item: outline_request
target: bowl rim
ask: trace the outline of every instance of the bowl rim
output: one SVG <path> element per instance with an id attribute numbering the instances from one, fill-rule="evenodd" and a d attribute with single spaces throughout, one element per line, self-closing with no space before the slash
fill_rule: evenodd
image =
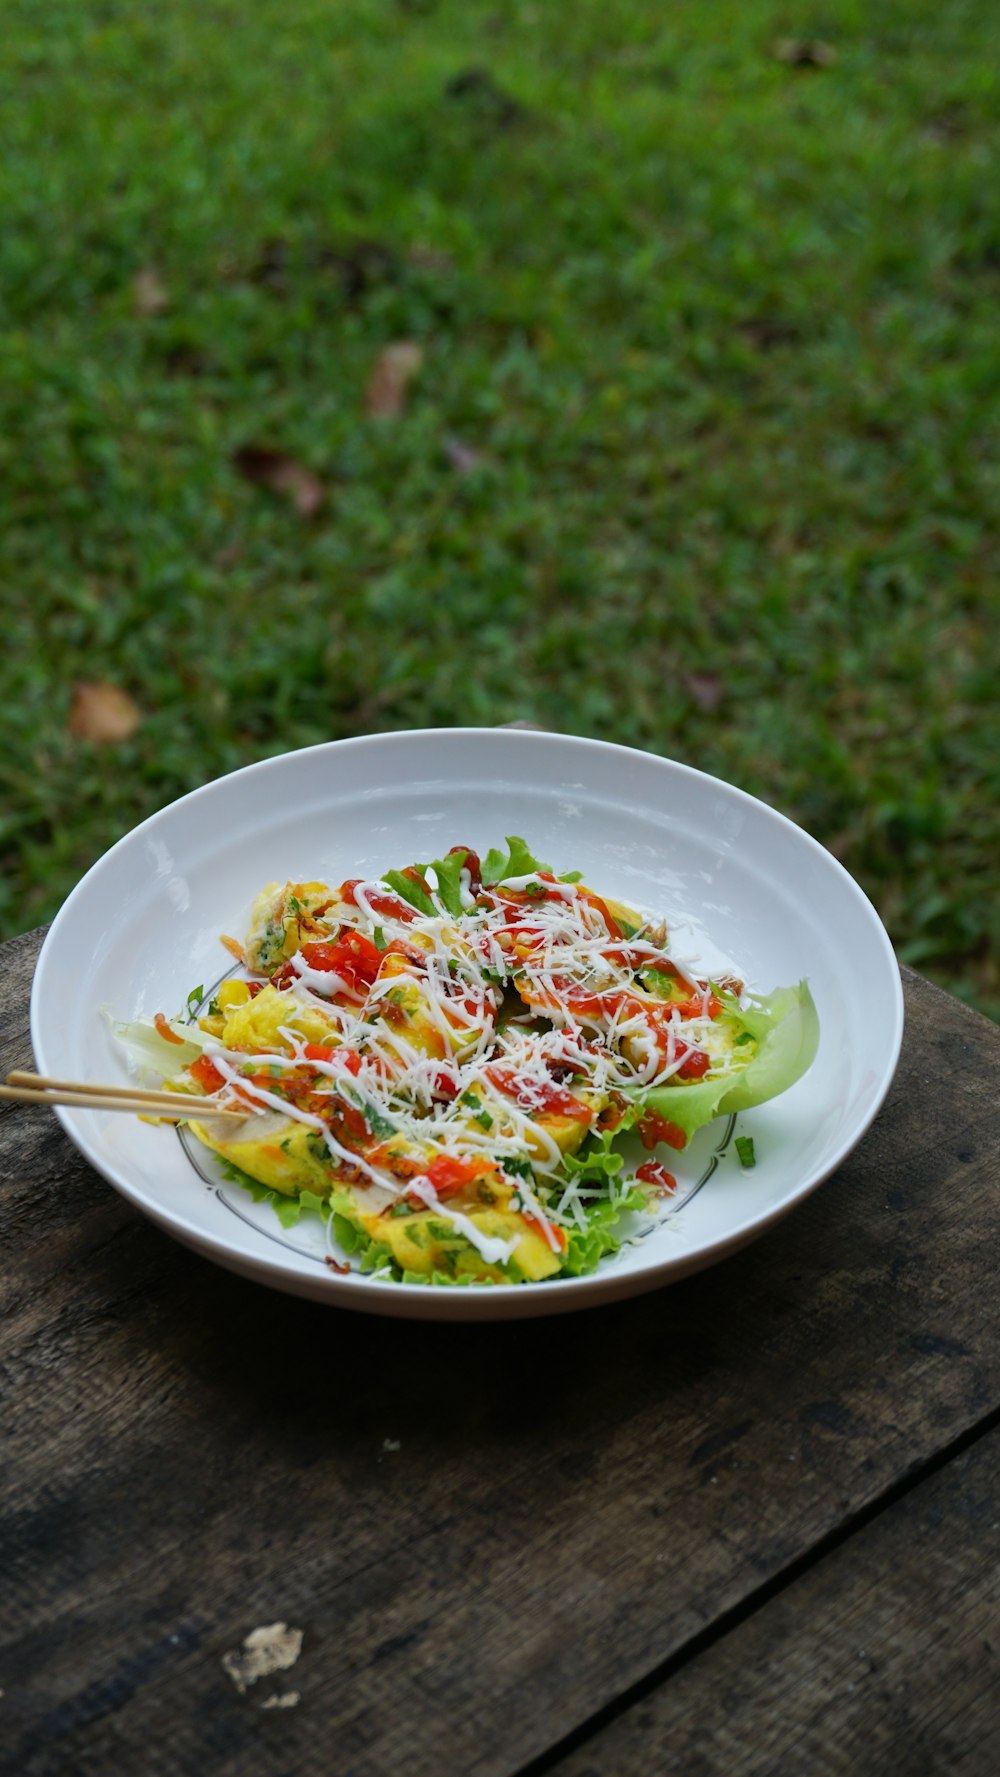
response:
<path id="1" fill-rule="evenodd" d="M 119 838 L 89 868 L 68 895 L 48 929 L 37 958 L 30 997 L 29 1028 L 38 1071 L 46 1072 L 43 1006 L 50 1000 L 46 977 L 59 946 L 80 905 L 123 852 L 170 819 L 221 792 L 235 779 L 262 778 L 288 768 L 288 763 L 335 752 L 339 755 L 463 741 L 487 737 L 514 751 L 548 747 L 631 760 L 639 758 L 754 811 L 818 856 L 867 922 L 887 968 L 880 989 L 890 991 L 892 1017 L 879 1086 L 820 1167 L 804 1176 L 778 1203 L 757 1211 L 687 1254 L 675 1254 L 628 1273 L 598 1272 L 581 1277 L 538 1281 L 522 1289 L 434 1290 L 426 1286 L 327 1273 L 313 1280 L 270 1254 L 242 1254 L 223 1238 L 193 1224 L 183 1213 L 153 1200 L 132 1184 L 126 1171 L 105 1160 L 71 1108 L 53 1107 L 64 1131 L 89 1164 L 142 1213 L 180 1240 L 224 1266 L 280 1289 L 354 1310 L 439 1319 L 518 1319 L 596 1305 L 659 1288 L 714 1263 L 765 1232 L 831 1176 L 862 1139 L 883 1106 L 896 1073 L 904 1034 L 904 999 L 898 961 L 882 921 L 872 901 L 839 860 L 802 827 L 768 803 L 724 779 L 672 758 L 618 743 L 538 728 L 466 726 L 392 730 L 324 742 L 273 754 L 212 779 L 165 804 Z"/>

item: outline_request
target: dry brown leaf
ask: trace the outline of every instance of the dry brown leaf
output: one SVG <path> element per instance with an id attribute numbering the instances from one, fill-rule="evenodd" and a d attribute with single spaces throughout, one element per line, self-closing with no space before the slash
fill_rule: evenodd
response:
<path id="1" fill-rule="evenodd" d="M 240 541 L 234 541 L 218 550 L 212 558 L 213 564 L 221 569 L 226 570 L 238 564 L 244 557 L 246 553 L 246 545 Z"/>
<path id="2" fill-rule="evenodd" d="M 163 364 L 165 375 L 170 378 L 198 378 L 208 375 L 212 369 L 212 361 L 208 355 L 195 346 L 180 344 L 170 348 L 164 355 Z"/>
<path id="3" fill-rule="evenodd" d="M 444 453 L 450 465 L 459 474 L 471 474 L 484 465 L 486 459 L 482 453 L 453 435 L 444 439 Z"/>
<path id="4" fill-rule="evenodd" d="M 365 405 L 368 417 L 383 418 L 394 418 L 399 416 L 404 407 L 408 386 L 420 369 L 423 359 L 422 347 L 414 341 L 402 340 L 386 346 L 377 359 L 366 390 Z"/>
<path id="5" fill-rule="evenodd" d="M 837 61 L 837 50 L 830 44 L 821 40 L 779 39 L 771 45 L 771 53 L 776 59 L 790 65 L 819 68 L 831 66 Z"/>
<path id="6" fill-rule="evenodd" d="M 114 743 L 128 739 L 139 727 L 143 718 L 139 707 L 129 695 L 114 685 L 96 682 L 78 682 L 73 686 L 69 725 L 71 733 L 79 739 L 100 744 Z"/>
<path id="7" fill-rule="evenodd" d="M 443 89 L 446 99 L 461 104 L 484 124 L 499 129 L 507 129 L 532 120 L 532 113 L 494 80 L 488 70 L 480 67 L 469 67 L 450 78 Z"/>
<path id="8" fill-rule="evenodd" d="M 683 683 L 694 703 L 701 709 L 711 714 L 718 709 L 725 697 L 725 686 L 718 676 L 708 673 L 684 675 Z"/>
<path id="9" fill-rule="evenodd" d="M 242 477 L 255 485 L 264 487 L 288 499 L 300 516 L 310 518 L 318 512 L 325 498 L 325 486 L 315 474 L 282 450 L 265 445 L 249 443 L 236 449 L 232 455 L 233 466 Z"/>
<path id="10" fill-rule="evenodd" d="M 416 270 L 436 274 L 444 275 L 453 272 L 455 268 L 455 261 L 452 255 L 427 244 L 418 242 L 411 247 L 407 254 L 408 263 Z"/>
<path id="11" fill-rule="evenodd" d="M 384 241 L 359 237 L 321 248 L 315 255 L 315 268 L 332 273 L 339 280 L 346 300 L 353 305 L 374 289 L 398 281 L 403 269 L 396 249 Z"/>
<path id="12" fill-rule="evenodd" d="M 132 282 L 132 292 L 134 308 L 137 314 L 148 317 L 155 316 L 167 310 L 170 305 L 169 294 L 156 268 L 151 265 L 140 270 L 135 276 Z"/>

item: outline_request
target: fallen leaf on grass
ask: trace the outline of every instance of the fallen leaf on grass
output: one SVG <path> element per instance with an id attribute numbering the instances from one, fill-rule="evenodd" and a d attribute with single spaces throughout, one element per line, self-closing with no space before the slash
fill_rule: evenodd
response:
<path id="1" fill-rule="evenodd" d="M 139 707 L 127 693 L 113 685 L 96 682 L 78 682 L 73 686 L 69 723 L 70 732 L 78 739 L 101 744 L 113 743 L 128 739 L 139 727 L 143 718 Z"/>
<path id="2" fill-rule="evenodd" d="M 135 276 L 132 282 L 132 294 L 135 311 L 141 316 L 150 317 L 163 313 L 170 307 L 169 294 L 157 270 L 151 265 L 140 270 Z"/>
<path id="3" fill-rule="evenodd" d="M 444 453 L 450 465 L 459 474 L 470 474 L 483 466 L 487 460 L 481 452 L 454 436 L 449 436 L 444 441 Z"/>
<path id="4" fill-rule="evenodd" d="M 232 454 L 232 465 L 244 479 L 255 485 L 264 487 L 288 499 L 300 516 L 309 518 L 317 513 L 325 498 L 325 487 L 317 476 L 284 451 L 265 445 L 251 443 L 239 447 Z"/>
<path id="5" fill-rule="evenodd" d="M 958 139 L 967 134 L 970 127 L 969 115 L 966 107 L 961 100 L 947 104 L 929 117 L 922 133 L 925 139 L 937 143 L 944 143 Z"/>
<path id="6" fill-rule="evenodd" d="M 181 344 L 171 347 L 166 353 L 163 360 L 164 373 L 169 378 L 198 378 L 208 375 L 212 369 L 212 360 L 195 346 Z"/>
<path id="7" fill-rule="evenodd" d="M 327 242 L 291 242 L 283 237 L 269 237 L 263 241 L 244 275 L 253 283 L 267 289 L 276 297 L 284 298 L 293 292 L 298 283 L 321 276 L 335 278 L 341 286 L 344 298 L 350 304 L 360 301 L 375 289 L 398 280 L 402 273 L 402 261 L 393 247 L 382 241 L 366 237 L 350 236 Z"/>
<path id="8" fill-rule="evenodd" d="M 219 549 L 212 558 L 213 564 L 221 569 L 226 570 L 238 564 L 244 558 L 246 551 L 245 544 L 241 541 L 234 541 Z"/>
<path id="9" fill-rule="evenodd" d="M 411 247 L 407 254 L 407 262 L 417 271 L 441 275 L 449 274 L 455 270 L 455 262 L 452 255 L 433 246 L 418 242 Z"/>
<path id="10" fill-rule="evenodd" d="M 694 703 L 702 710 L 711 714 L 720 707 L 725 695 L 725 686 L 718 676 L 709 673 L 699 674 L 684 674 L 683 682 Z"/>
<path id="11" fill-rule="evenodd" d="M 794 323 L 784 321 L 776 317 L 762 317 L 748 317 L 736 323 L 736 330 L 752 345 L 763 352 L 798 343 L 801 338 L 801 331 Z"/>
<path id="12" fill-rule="evenodd" d="M 289 268 L 289 244 L 283 237 L 271 237 L 263 242 L 257 257 L 250 270 L 249 276 L 253 282 L 274 287 L 281 287 L 286 280 Z"/>
<path id="13" fill-rule="evenodd" d="M 283 1621 L 257 1627 L 244 1638 L 240 1648 L 229 1651 L 222 1656 L 221 1664 L 239 1691 L 243 1693 L 261 1678 L 289 1668 L 296 1663 L 302 1651 L 303 1631 L 291 1628 Z"/>
<path id="14" fill-rule="evenodd" d="M 821 40 L 779 39 L 771 45 L 771 52 L 775 59 L 790 65 L 816 68 L 833 66 L 837 59 L 837 50 L 830 44 Z"/>
<path id="15" fill-rule="evenodd" d="M 395 249 L 380 240 L 358 237 L 319 249 L 315 261 L 317 270 L 330 272 L 339 279 L 346 300 L 350 303 L 357 302 L 379 287 L 398 281 L 401 273 L 401 263 Z"/>
<path id="16" fill-rule="evenodd" d="M 384 348 L 376 362 L 366 390 L 365 406 L 368 417 L 385 418 L 397 418 L 403 409 L 409 384 L 419 371 L 423 358 L 422 348 L 415 341 L 396 341 Z"/>
<path id="17" fill-rule="evenodd" d="M 496 82 L 488 71 L 479 67 L 470 67 L 453 76 L 445 85 L 444 92 L 447 100 L 459 102 L 486 124 L 499 129 L 507 129 L 529 120 L 532 113 Z"/>

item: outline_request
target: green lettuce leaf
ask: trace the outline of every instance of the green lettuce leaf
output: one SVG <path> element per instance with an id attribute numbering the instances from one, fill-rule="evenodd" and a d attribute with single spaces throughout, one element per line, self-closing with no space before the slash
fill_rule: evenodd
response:
<path id="1" fill-rule="evenodd" d="M 152 1074 L 160 1081 L 173 1076 L 196 1060 L 211 1039 L 195 1025 L 190 1025 L 178 1020 L 167 1020 L 168 1027 L 181 1042 L 172 1042 L 161 1035 L 151 1020 L 142 1019 L 126 1022 L 110 1019 L 112 1031 L 116 1038 L 139 1065 L 143 1074 Z"/>
<path id="2" fill-rule="evenodd" d="M 392 870 L 383 874 L 379 880 L 424 915 L 435 917 L 437 912 L 429 891 L 398 870 Z"/>
<path id="3" fill-rule="evenodd" d="M 586 1230 L 575 1230 L 569 1234 L 567 1247 L 563 1257 L 562 1274 L 573 1276 L 585 1275 L 595 1271 L 602 1258 L 619 1250 L 622 1244 L 618 1231 L 621 1220 L 628 1213 L 645 1211 L 648 1207 L 646 1194 L 638 1185 L 615 1200 L 607 1197 L 585 1207 L 589 1225 Z"/>
<path id="4" fill-rule="evenodd" d="M 605 1184 L 620 1172 L 624 1163 L 622 1155 L 613 1152 L 603 1141 L 596 1147 L 589 1147 L 577 1154 L 564 1154 L 563 1166 L 568 1178 L 588 1179 Z"/>
<path id="5" fill-rule="evenodd" d="M 322 1213 L 326 1206 L 308 1190 L 293 1197 L 280 1193 L 262 1183 L 230 1160 L 215 1156 L 225 1177 L 245 1189 L 256 1203 L 264 1202 L 270 1204 L 283 1228 L 287 1230 L 296 1226 L 306 1208 L 320 1208 Z"/>
<path id="6" fill-rule="evenodd" d="M 819 1035 L 818 1015 L 806 980 L 796 987 L 778 989 L 771 995 L 743 1009 L 722 995 L 729 1017 L 753 1037 L 757 1047 L 754 1057 L 739 1075 L 659 1087 L 637 1097 L 640 1114 L 650 1110 L 677 1125 L 688 1137 L 716 1117 L 742 1111 L 780 1095 L 806 1073 L 816 1054 Z"/>
<path id="7" fill-rule="evenodd" d="M 463 851 L 457 851 L 440 860 L 434 860 L 432 865 L 437 877 L 437 897 L 447 911 L 457 918 L 461 917 L 465 910 L 462 905 L 460 879 L 467 853 Z"/>
<path id="8" fill-rule="evenodd" d="M 357 1259 L 359 1268 L 364 1274 L 388 1266 L 394 1281 L 401 1278 L 400 1268 L 396 1265 L 390 1248 L 372 1237 L 353 1218 L 353 1208 L 349 1196 L 337 1195 L 332 1201 L 333 1234 L 341 1250 L 350 1258 Z"/>
<path id="9" fill-rule="evenodd" d="M 506 855 L 493 847 L 482 861 L 481 878 L 484 885 L 491 886 L 511 878 L 530 874 L 547 867 L 534 857 L 524 840 L 517 836 L 506 836 L 508 851 Z"/>

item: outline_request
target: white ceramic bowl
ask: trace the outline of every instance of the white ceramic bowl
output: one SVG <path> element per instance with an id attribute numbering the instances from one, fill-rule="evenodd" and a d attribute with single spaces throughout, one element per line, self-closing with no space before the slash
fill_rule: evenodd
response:
<path id="1" fill-rule="evenodd" d="M 723 1119 L 669 1162 L 680 1183 L 674 1214 L 588 1277 L 513 1287 L 426 1288 L 331 1273 L 318 1217 L 284 1233 L 271 1210 L 206 1168 L 200 1177 L 177 1133 L 119 1114 L 63 1109 L 57 1112 L 73 1144 L 125 1197 L 176 1237 L 234 1271 L 289 1292 L 370 1312 L 439 1319 L 518 1318 L 607 1302 L 665 1284 L 723 1257 L 762 1232 L 831 1174 L 864 1134 L 884 1099 L 898 1061 L 903 1021 L 900 979 L 889 940 L 871 904 L 838 862 L 803 831 L 753 797 L 684 765 L 599 742 L 527 731 L 455 729 L 386 734 L 314 747 L 242 769 L 178 800 L 121 840 L 87 874 L 61 909 L 42 948 L 32 992 L 31 1029 L 38 1069 L 50 1075 L 113 1082 L 126 1071 L 101 1009 L 123 1018 L 180 1008 L 193 985 L 213 982 L 230 967 L 218 934 L 243 933 L 250 902 L 266 880 L 371 876 L 465 842 L 481 852 L 515 832 L 557 870 L 581 869 L 590 885 L 668 920 L 674 948 L 714 969 L 728 961 L 760 992 L 808 977 L 821 1019 L 820 1053 L 807 1075 L 779 1099 L 740 1116 L 739 1128 L 754 1137 L 758 1165 L 747 1172 L 739 1166 Z"/>

